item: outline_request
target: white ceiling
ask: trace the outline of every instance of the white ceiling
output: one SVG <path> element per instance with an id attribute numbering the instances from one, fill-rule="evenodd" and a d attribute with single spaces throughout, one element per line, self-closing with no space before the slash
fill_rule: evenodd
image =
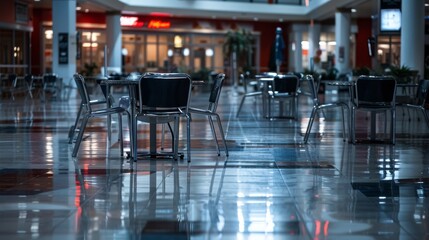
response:
<path id="1" fill-rule="evenodd" d="M 167 14 L 171 16 L 226 19 L 241 20 L 276 21 L 282 20 L 287 21 L 303 21 L 312 19 L 318 21 L 328 21 L 333 19 L 337 8 L 353 8 L 357 11 L 352 14 L 352 18 L 366 18 L 378 14 L 378 0 L 310 0 L 310 7 L 278 4 L 266 4 L 250 3 L 216 0 L 134 0 L 77 0 L 77 4 L 81 6 L 83 12 L 86 8 L 91 12 L 95 12 L 118 11 L 124 14 L 150 14 L 154 12 Z M 52 0 L 40 0 L 38 3 L 33 0 L 26 0 L 36 8 L 50 8 Z"/>

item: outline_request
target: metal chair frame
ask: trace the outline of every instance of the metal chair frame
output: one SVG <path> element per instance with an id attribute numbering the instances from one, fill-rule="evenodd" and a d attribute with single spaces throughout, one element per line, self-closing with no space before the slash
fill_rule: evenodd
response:
<path id="1" fill-rule="evenodd" d="M 370 114 L 385 113 L 385 129 L 387 126 L 387 117 L 386 112 L 390 111 L 391 120 L 390 131 L 390 139 L 392 144 L 396 143 L 395 133 L 396 131 L 396 105 L 395 101 L 396 95 L 396 81 L 394 78 L 387 76 L 360 76 L 356 81 L 353 93 L 351 121 L 352 143 L 356 143 L 356 135 L 355 131 L 356 113 L 359 110 L 372 112 Z M 371 126 L 374 130 L 375 135 L 375 126 Z M 370 118 L 375 119 L 374 115 Z"/>
<path id="2" fill-rule="evenodd" d="M 222 140 L 224 145 L 225 151 L 226 156 L 230 156 L 229 155 L 224 133 L 219 114 L 216 112 L 220 95 L 225 77 L 225 74 L 221 73 L 216 76 L 216 77 L 211 88 L 207 109 L 204 109 L 189 107 L 189 111 L 191 115 L 194 114 L 198 114 L 207 116 L 216 145 L 218 154 L 220 157 L 220 150 L 215 129 L 214 127 L 213 118 L 215 118 L 217 122 L 219 132 L 220 132 Z"/>
<path id="3" fill-rule="evenodd" d="M 417 88 L 416 95 L 412 100 L 411 102 L 403 103 L 398 103 L 397 102 L 396 107 L 404 108 L 408 109 L 409 121 L 411 121 L 411 118 L 409 110 L 411 109 L 418 110 L 422 113 L 425 119 L 425 121 L 428 127 L 429 127 L 429 119 L 427 111 L 426 106 L 429 102 L 428 100 L 429 96 L 429 80 L 420 80 Z"/>
<path id="4" fill-rule="evenodd" d="M 273 80 L 271 88 L 268 92 L 268 118 L 272 120 L 277 117 L 271 116 L 272 108 L 272 101 L 280 101 L 280 114 L 277 118 L 288 118 L 297 119 L 298 100 L 299 82 L 299 78 L 295 75 L 290 74 L 288 75 L 276 75 Z M 283 108 L 283 103 L 289 99 L 290 104 L 290 108 L 293 115 L 287 116 L 282 116 Z"/>
<path id="5" fill-rule="evenodd" d="M 344 141 L 346 141 L 346 124 L 344 110 L 350 111 L 347 103 L 339 101 L 337 102 L 328 102 L 321 104 L 318 98 L 318 89 L 317 82 L 316 84 L 312 75 L 306 75 L 304 80 L 307 80 L 309 83 L 310 92 L 313 99 L 313 106 L 309 121 L 308 123 L 306 132 L 304 136 L 304 143 L 307 143 L 312 127 L 315 117 L 319 110 L 323 111 L 325 109 L 332 108 L 341 107 L 342 114 L 343 136 Z"/>
<path id="6" fill-rule="evenodd" d="M 137 157 L 137 126 L 136 122 L 139 121 L 155 124 L 162 124 L 174 122 L 174 130 L 170 129 L 172 133 L 173 144 L 172 149 L 172 154 L 174 159 L 178 159 L 179 117 L 186 117 L 187 121 L 187 159 L 189 163 L 191 159 L 190 123 L 189 104 L 191 96 L 192 82 L 190 76 L 186 74 L 174 73 L 149 73 L 141 76 L 138 89 L 138 110 L 136 114 L 133 128 L 134 130 L 133 134 L 134 143 L 132 156 Z"/>
<path id="7" fill-rule="evenodd" d="M 81 124 L 79 128 L 80 130 L 76 140 L 76 142 L 72 153 L 72 157 L 76 157 L 82 140 L 85 129 L 90 118 L 109 116 L 113 114 L 118 114 L 119 131 L 120 151 L 121 156 L 123 156 L 123 139 L 122 120 L 122 116 L 125 112 L 128 117 L 129 126 L 131 126 L 131 118 L 129 112 L 125 108 L 119 107 L 108 107 L 101 109 L 94 110 L 92 107 L 90 96 L 88 92 L 85 80 L 81 75 L 75 73 L 74 78 L 76 83 L 77 89 L 82 99 L 82 103 L 81 105 L 83 110 L 82 115 L 82 119 Z"/>
<path id="8" fill-rule="evenodd" d="M 69 130 L 68 141 L 69 145 L 73 142 L 75 134 L 79 130 L 77 127 L 82 117 L 82 113 L 85 109 L 85 104 L 88 104 L 92 107 L 93 106 L 99 105 L 106 104 L 106 107 L 111 107 L 110 101 L 108 100 L 110 96 L 108 94 L 105 89 L 107 88 L 104 86 L 100 86 L 100 87 L 105 98 L 103 99 L 93 99 L 86 103 L 82 98 L 79 108 L 75 121 L 74 125 L 71 126 Z M 110 134 L 111 124 L 110 117 L 108 117 L 108 121 L 107 121 L 109 138 L 110 140 Z"/>

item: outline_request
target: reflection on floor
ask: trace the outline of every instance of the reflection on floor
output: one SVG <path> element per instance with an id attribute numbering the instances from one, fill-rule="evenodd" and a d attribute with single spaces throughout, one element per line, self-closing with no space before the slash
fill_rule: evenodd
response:
<path id="1" fill-rule="evenodd" d="M 397 145 L 366 143 L 353 145 L 343 141 L 339 111 L 333 110 L 324 112 L 325 119 L 316 119 L 308 144 L 302 143 L 312 105 L 311 99 L 304 97 L 299 98 L 299 120 L 282 119 L 271 121 L 263 117 L 260 99 L 247 99 L 239 118 L 235 117 L 243 89 L 226 86 L 223 91 L 218 110 L 221 116 L 230 153 L 228 158 L 221 150 L 221 156 L 217 156 L 209 125 L 205 118 L 193 117 L 191 133 L 192 162 L 188 164 L 186 160 L 156 159 L 140 159 L 131 166 L 130 161 L 121 157 L 116 141 L 117 125 L 113 124 L 113 141 L 107 141 L 106 120 L 93 120 L 88 127 L 77 158 L 71 158 L 72 144 L 68 144 L 67 135 L 76 115 L 80 101 L 74 89 L 68 99 L 55 99 L 24 96 L 0 96 L 0 221 L 0 234 L 3 239 L 28 239 L 32 238 L 55 239 L 183 239 L 429 239 L 429 219 L 426 215 L 429 210 L 429 130 L 417 113 L 413 113 L 409 122 L 407 112 L 397 111 Z M 358 115 L 357 138 L 367 138 L 370 127 L 367 115 Z M 202 88 L 195 88 L 192 97 L 193 105 L 203 107 L 209 94 Z M 139 124 L 139 149 L 147 149 L 149 130 L 147 125 Z M 347 99 L 341 92 L 337 94 L 327 93 L 321 96 L 328 100 Z M 384 115 L 377 116 L 377 128 L 384 130 Z M 125 94 L 119 89 L 115 93 L 115 98 Z M 184 151 L 185 141 L 181 140 L 180 147 Z M 125 145 L 129 151 L 129 136 Z M 169 133 L 165 142 L 169 144 Z M 94 96 L 101 96 L 96 90 Z"/>

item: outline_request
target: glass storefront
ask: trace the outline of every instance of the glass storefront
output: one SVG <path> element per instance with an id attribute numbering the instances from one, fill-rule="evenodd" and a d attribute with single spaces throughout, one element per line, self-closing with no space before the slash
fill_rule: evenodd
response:
<path id="1" fill-rule="evenodd" d="M 400 36 L 385 36 L 379 35 L 378 39 L 377 60 L 383 68 L 390 66 L 399 66 L 400 64 Z"/>
<path id="2" fill-rule="evenodd" d="M 125 32 L 122 37 L 123 43 L 123 70 L 126 72 L 184 72 L 188 73 L 209 70 L 222 71 L 224 67 L 223 62 L 222 46 L 224 37 L 223 35 L 208 35 L 193 33 L 127 33 Z"/>
<path id="3" fill-rule="evenodd" d="M 324 32 L 320 34 L 320 38 L 319 45 L 318 49 L 320 53 L 320 59 L 318 64 L 314 64 L 319 66 L 317 66 L 316 70 L 320 70 L 319 68 L 327 70 L 334 66 L 334 59 L 336 43 L 335 38 L 335 33 L 329 32 Z M 304 31 L 303 35 L 303 39 L 307 39 L 302 42 L 302 63 L 304 69 L 311 69 L 310 62 L 310 58 L 315 58 L 315 53 L 309 53 L 309 48 L 308 33 Z M 350 44 L 351 54 L 351 59 L 353 59 L 354 49 L 354 42 L 355 41 L 351 40 Z"/>
<path id="4" fill-rule="evenodd" d="M 194 32 L 143 31 L 123 30 L 122 35 L 122 73 L 139 72 L 183 72 L 190 73 L 216 71 L 226 71 L 224 64 L 223 47 L 224 38 L 226 33 L 222 31 L 205 31 L 204 33 Z M 78 29 L 80 42 L 78 48 L 77 71 L 86 74 L 99 74 L 104 63 L 104 49 L 106 42 L 105 30 L 99 29 Z M 52 67 L 52 31 L 48 27 L 45 31 L 43 67 L 45 72 L 49 72 Z"/>
<path id="5" fill-rule="evenodd" d="M 5 29 L 0 29 L 0 74 L 8 74 L 13 73 L 19 75 L 23 75 L 29 72 L 29 43 L 30 33 L 26 31 L 22 31 Z"/>

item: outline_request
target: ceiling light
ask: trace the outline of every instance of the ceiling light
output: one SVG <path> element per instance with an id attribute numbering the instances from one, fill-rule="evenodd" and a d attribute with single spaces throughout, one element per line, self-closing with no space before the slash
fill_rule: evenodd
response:
<path id="1" fill-rule="evenodd" d="M 352 8 L 351 11 L 352 13 L 356 13 L 358 11 L 356 9 Z"/>
<path id="2" fill-rule="evenodd" d="M 211 57 L 215 54 L 214 53 L 213 49 L 209 48 L 205 50 L 205 55 L 209 57 Z"/>
<path id="3" fill-rule="evenodd" d="M 183 55 L 185 56 L 189 56 L 190 52 L 189 48 L 184 48 L 183 51 Z"/>
<path id="4" fill-rule="evenodd" d="M 79 11 L 82 9 L 81 6 L 76 6 L 76 10 Z"/>

